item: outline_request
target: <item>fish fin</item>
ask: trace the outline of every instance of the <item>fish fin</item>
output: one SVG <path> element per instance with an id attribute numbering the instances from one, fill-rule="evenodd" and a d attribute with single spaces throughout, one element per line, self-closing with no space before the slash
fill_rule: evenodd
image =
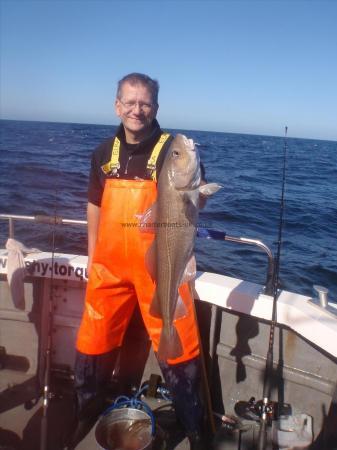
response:
<path id="1" fill-rule="evenodd" d="M 157 213 L 157 205 L 155 202 L 151 207 L 147 209 L 144 213 L 140 214 L 136 214 L 136 218 L 138 219 L 140 228 L 140 231 L 144 233 L 154 233 L 155 231 L 155 225 Z"/>
<path id="2" fill-rule="evenodd" d="M 181 284 L 183 284 L 190 281 L 195 279 L 196 275 L 196 260 L 194 254 L 192 254 L 186 266 L 182 279 Z"/>
<path id="3" fill-rule="evenodd" d="M 156 280 L 157 274 L 155 260 L 155 246 L 153 242 L 148 249 L 145 255 L 145 266 L 153 281 Z"/>
<path id="4" fill-rule="evenodd" d="M 160 338 L 157 355 L 160 361 L 167 361 L 167 359 L 175 359 L 183 355 L 183 347 L 179 336 L 175 326 L 173 325 L 167 329 L 165 326 L 163 329 Z"/>
<path id="5" fill-rule="evenodd" d="M 216 183 L 206 183 L 208 184 L 201 185 L 199 188 L 200 195 L 201 194 L 205 196 L 210 196 L 215 193 L 223 187 L 220 184 Z"/>
<path id="6" fill-rule="evenodd" d="M 162 315 L 159 300 L 157 294 L 157 292 L 155 292 L 153 299 L 151 303 L 149 311 L 150 315 L 158 318 L 162 318 Z"/>
<path id="7" fill-rule="evenodd" d="M 173 315 L 174 320 L 187 316 L 188 312 L 187 308 L 181 296 L 179 294 L 178 297 L 176 307 L 174 313 L 174 317 Z"/>

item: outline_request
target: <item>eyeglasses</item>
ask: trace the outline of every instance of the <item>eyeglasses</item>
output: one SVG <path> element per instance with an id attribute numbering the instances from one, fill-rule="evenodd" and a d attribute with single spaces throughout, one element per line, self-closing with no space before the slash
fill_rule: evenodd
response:
<path id="1" fill-rule="evenodd" d="M 140 110 L 144 113 L 148 113 L 152 109 L 154 105 L 150 103 L 136 102 L 132 101 L 128 102 L 124 102 L 120 99 L 118 99 L 121 104 L 122 104 L 126 111 L 127 112 L 131 111 L 132 110 L 138 105 Z"/>

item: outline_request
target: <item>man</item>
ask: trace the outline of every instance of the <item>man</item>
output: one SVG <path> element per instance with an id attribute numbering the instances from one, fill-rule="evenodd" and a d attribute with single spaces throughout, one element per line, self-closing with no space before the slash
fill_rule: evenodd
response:
<path id="1" fill-rule="evenodd" d="M 151 338 L 154 351 L 158 349 L 159 338 L 162 325 L 161 320 L 150 315 L 149 310 L 155 287 L 145 267 L 145 254 L 153 239 L 152 234 L 140 232 L 138 228 L 125 226 L 150 207 L 156 199 L 156 181 L 167 150 L 172 139 L 168 133 L 163 133 L 156 119 L 158 108 L 158 82 L 143 74 L 131 73 L 118 82 L 115 110 L 121 122 L 115 137 L 101 144 L 93 154 L 89 186 L 87 215 L 88 219 L 88 269 L 89 275 L 84 312 L 77 340 L 77 354 L 75 368 L 75 384 L 78 400 L 79 425 L 75 435 L 81 432 L 81 425 L 97 417 L 103 406 L 105 389 L 110 379 L 117 350 L 122 344 L 124 335 L 135 306 L 138 302 L 145 325 Z M 180 358 L 159 363 L 167 385 L 171 393 L 177 416 L 191 442 L 191 449 L 202 449 L 201 435 L 202 407 L 198 393 L 199 378 L 199 347 L 195 317 L 191 313 L 179 320 L 183 354 Z M 193 300 L 186 285 L 179 290 L 184 302 L 189 306 Z"/>

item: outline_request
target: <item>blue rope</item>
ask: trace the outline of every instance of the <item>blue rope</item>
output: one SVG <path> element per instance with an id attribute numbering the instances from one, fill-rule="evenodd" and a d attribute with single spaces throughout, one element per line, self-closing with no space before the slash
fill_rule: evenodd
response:
<path id="1" fill-rule="evenodd" d="M 148 389 L 149 385 L 147 384 L 146 384 L 138 390 L 134 397 L 138 399 L 143 393 L 144 392 Z"/>
<path id="2" fill-rule="evenodd" d="M 122 395 L 117 397 L 112 405 L 105 410 L 102 415 L 103 416 L 107 415 L 111 411 L 122 408 L 132 408 L 136 409 L 143 410 L 148 414 L 151 420 L 151 435 L 154 436 L 155 432 L 155 420 L 153 412 L 150 408 L 146 403 L 139 399 L 144 392 L 148 389 L 149 385 L 145 384 L 139 389 L 133 397 L 129 397 Z M 164 400 L 171 401 L 169 390 L 161 386 L 158 390 Z"/>

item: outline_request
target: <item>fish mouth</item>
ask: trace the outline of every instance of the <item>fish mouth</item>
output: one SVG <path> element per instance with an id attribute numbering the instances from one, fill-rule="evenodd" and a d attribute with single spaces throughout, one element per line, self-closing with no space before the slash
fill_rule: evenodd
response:
<path id="1" fill-rule="evenodd" d="M 187 150 L 194 151 L 195 153 L 196 149 L 193 139 L 191 139 L 187 138 L 184 134 L 183 136 L 182 134 L 183 140 Z"/>

